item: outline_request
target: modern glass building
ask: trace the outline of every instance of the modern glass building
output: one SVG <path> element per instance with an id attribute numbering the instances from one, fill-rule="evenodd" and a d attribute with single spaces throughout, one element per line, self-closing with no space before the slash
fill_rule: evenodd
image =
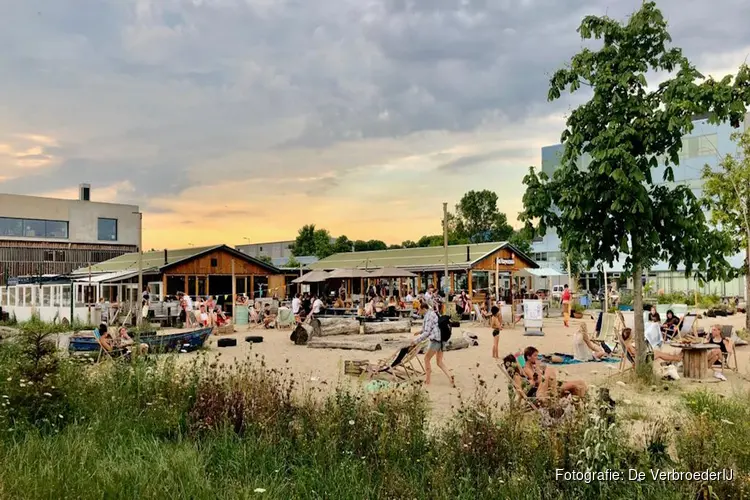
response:
<path id="1" fill-rule="evenodd" d="M 706 164 L 718 169 L 719 160 L 727 154 L 736 152 L 736 145 L 731 139 L 731 134 L 738 130 L 733 128 L 728 124 L 713 125 L 703 118 L 694 119 L 694 130 L 683 138 L 683 146 L 680 156 L 680 165 L 674 168 L 674 183 L 681 183 L 690 186 L 698 197 L 702 195 L 701 171 Z M 662 289 L 666 292 L 681 290 L 685 291 L 698 289 L 703 291 L 725 295 L 744 295 L 744 279 L 737 279 L 730 283 L 711 283 L 701 286 L 691 279 L 686 279 L 681 271 L 670 272 L 666 263 L 659 263 L 650 270 L 648 279 L 655 282 L 657 289 Z M 550 230 L 545 237 L 534 241 L 532 247 L 532 258 L 542 267 L 552 267 L 566 273 L 566 264 L 560 248 L 560 239 L 554 231 Z M 541 170 L 551 176 L 559 166 L 563 148 L 561 144 L 541 148 Z M 623 272 L 623 263 L 616 263 L 612 266 L 606 266 L 607 273 L 616 278 Z M 665 167 L 660 161 L 660 166 L 655 169 L 653 179 L 663 179 Z M 598 276 L 595 269 L 589 275 L 592 290 L 597 287 Z M 744 259 L 744 253 L 729 260 L 732 264 L 739 267 Z M 740 131 L 750 129 L 750 114 L 749 112 Z M 584 156 L 581 160 L 581 167 L 585 168 L 590 160 Z"/>

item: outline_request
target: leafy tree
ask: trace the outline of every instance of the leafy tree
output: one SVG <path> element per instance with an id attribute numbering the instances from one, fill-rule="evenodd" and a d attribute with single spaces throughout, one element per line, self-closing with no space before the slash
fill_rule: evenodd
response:
<path id="1" fill-rule="evenodd" d="M 257 257 L 258 262 L 259 261 L 270 265 L 273 265 L 273 262 L 271 257 L 267 255 L 261 255 Z"/>
<path id="2" fill-rule="evenodd" d="M 336 240 L 333 246 L 333 252 L 338 253 L 351 252 L 354 246 L 354 242 L 352 242 L 349 238 L 344 235 L 340 235 Z"/>
<path id="3" fill-rule="evenodd" d="M 292 255 L 287 262 L 284 267 L 291 268 L 299 268 L 301 264 L 300 263 L 300 262 L 295 259 Z"/>
<path id="4" fill-rule="evenodd" d="M 399 249 L 404 248 L 400 245 L 396 244 L 392 244 L 388 246 L 388 249 Z"/>
<path id="5" fill-rule="evenodd" d="M 411 240 L 406 240 L 401 243 L 401 247 L 404 248 L 414 248 L 418 247 L 418 244 L 415 242 Z"/>
<path id="6" fill-rule="evenodd" d="M 309 224 L 304 226 L 298 231 L 298 235 L 291 249 L 294 256 L 314 255 L 321 259 L 333 254 L 333 248 L 331 241 L 330 233 L 324 229 L 316 229 L 315 224 Z"/>
<path id="7" fill-rule="evenodd" d="M 520 230 L 514 231 L 507 241 L 515 247 L 520 251 L 527 255 L 531 253 L 532 249 L 532 238 L 529 231 L 524 228 Z"/>
<path id="8" fill-rule="evenodd" d="M 738 274 L 748 276 L 749 272 L 748 265 L 750 261 L 750 129 L 742 133 L 736 133 L 732 134 L 732 140 L 737 142 L 739 146 L 739 152 L 737 156 L 727 155 L 721 160 L 718 171 L 714 171 L 710 166 L 706 165 L 703 170 L 703 198 L 704 206 L 710 210 L 711 222 L 723 231 L 724 235 L 732 242 L 732 249 L 735 253 L 743 250 L 746 254 L 744 265 Z M 750 276 L 745 281 L 746 291 L 746 296 L 750 298 Z M 750 315 L 746 316 L 746 328 L 750 331 Z"/>
<path id="9" fill-rule="evenodd" d="M 451 221 L 449 216 L 449 230 L 458 239 L 466 239 L 471 242 L 475 243 L 493 241 L 507 241 L 514 232 L 507 220 L 507 216 L 499 211 L 497 205 L 498 197 L 495 192 L 488 190 L 476 191 L 472 190 L 465 194 L 456 206 L 455 220 Z"/>
<path id="10" fill-rule="evenodd" d="M 355 251 L 367 251 L 382 250 L 386 250 L 388 247 L 383 241 L 379 240 L 370 240 L 366 241 L 362 240 L 358 240 L 354 242 Z"/>
<path id="11" fill-rule="evenodd" d="M 678 48 L 668 48 L 670 38 L 664 18 L 653 2 L 645 2 L 624 24 L 608 17 L 586 16 L 577 30 L 584 40 L 604 40 L 598 50 L 586 48 L 574 56 L 567 67 L 556 72 L 551 79 L 548 100 L 557 100 L 566 89 L 576 92 L 584 85 L 593 96 L 571 112 L 561 138 L 564 148 L 560 167 L 550 178 L 531 169 L 525 180 L 524 211 L 521 218 L 529 226 L 536 222 L 542 235 L 549 226 L 557 229 L 564 252 L 576 251 L 592 266 L 599 259 L 611 264 L 622 254 L 627 255 L 625 266 L 634 275 L 634 310 L 643 310 L 641 272 L 658 260 L 667 260 L 672 269 L 683 263 L 687 272 L 712 277 L 726 269 L 724 238 L 712 238 L 700 201 L 686 185 L 656 184 L 651 173 L 662 156 L 666 165 L 664 181 L 674 181 L 673 166 L 678 165 L 683 136 L 693 129 L 693 116 L 708 114 L 712 123 L 728 120 L 736 128 L 744 116 L 750 92 L 750 71 L 744 64 L 736 76 L 716 81 L 704 78 Z M 642 315 L 635 313 L 635 335 L 638 373 L 649 377 L 651 368 L 647 362 Z M 648 73 L 670 74 L 669 78 L 657 86 L 647 87 Z M 586 155 L 591 161 L 584 172 L 577 163 Z"/>

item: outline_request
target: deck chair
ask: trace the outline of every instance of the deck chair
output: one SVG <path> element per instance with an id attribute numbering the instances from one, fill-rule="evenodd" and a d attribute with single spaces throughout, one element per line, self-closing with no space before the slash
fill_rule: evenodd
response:
<path id="1" fill-rule="evenodd" d="M 386 373 L 400 379 L 411 379 L 412 375 L 418 376 L 424 374 L 424 367 L 419 359 L 417 355 L 424 342 L 413 346 L 405 346 L 396 351 L 393 356 L 380 360 L 375 368 L 369 370 L 371 377 L 378 374 Z M 414 365 L 415 358 L 421 369 L 417 369 Z"/>
<path id="2" fill-rule="evenodd" d="M 737 359 L 735 345 L 732 341 L 732 347 L 731 352 L 725 353 L 722 358 L 722 368 L 729 369 L 738 372 L 738 363 Z M 723 339 L 732 339 L 733 331 L 733 325 L 722 325 L 722 332 L 721 334 Z M 730 357 L 734 360 L 734 367 L 731 366 L 729 361 Z"/>
<path id="3" fill-rule="evenodd" d="M 481 327 L 489 324 L 489 320 L 488 319 L 483 317 L 481 311 L 481 310 L 478 304 L 473 304 L 473 312 L 475 317 L 475 321 L 479 322 Z"/>
<path id="4" fill-rule="evenodd" d="M 276 321 L 276 328 L 284 328 L 291 327 L 295 325 L 295 319 L 291 309 L 284 307 L 280 307 L 277 312 Z"/>
<path id="5" fill-rule="evenodd" d="M 697 330 L 697 316 L 687 314 L 681 319 L 680 326 L 676 337 L 683 337 L 693 335 L 695 335 Z"/>
<path id="6" fill-rule="evenodd" d="M 525 394 L 521 388 L 517 387 L 513 379 L 510 375 L 502 362 L 498 362 L 498 366 L 505 377 L 508 383 L 509 392 L 515 395 L 515 398 L 511 398 L 511 403 L 513 403 L 516 399 L 522 403 L 522 409 L 526 412 L 530 412 L 541 411 L 540 402 L 537 398 L 531 398 Z"/>
<path id="7" fill-rule="evenodd" d="M 98 328 L 94 330 L 93 334 L 99 345 L 99 350 L 96 361 L 97 363 L 104 357 L 111 359 L 109 360 L 127 355 L 127 350 L 123 349 L 109 349 L 103 344 L 100 332 L 99 332 Z"/>

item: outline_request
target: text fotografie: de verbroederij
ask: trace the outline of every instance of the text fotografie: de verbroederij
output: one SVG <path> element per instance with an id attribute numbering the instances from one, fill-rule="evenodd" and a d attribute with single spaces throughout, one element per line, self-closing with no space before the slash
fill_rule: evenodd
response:
<path id="1" fill-rule="evenodd" d="M 735 472 L 731 469 L 693 471 L 685 471 L 654 469 L 650 469 L 646 472 L 635 469 L 624 471 L 608 469 L 600 472 L 584 471 L 566 471 L 562 469 L 555 469 L 555 479 L 559 481 L 578 481 L 588 483 L 606 481 L 643 481 L 650 479 L 657 481 L 733 481 Z"/>

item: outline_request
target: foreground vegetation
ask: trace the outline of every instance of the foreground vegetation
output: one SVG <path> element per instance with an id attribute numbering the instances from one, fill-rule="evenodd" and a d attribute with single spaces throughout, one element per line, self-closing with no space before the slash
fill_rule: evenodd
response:
<path id="1" fill-rule="evenodd" d="M 177 365 L 172 357 L 94 364 L 61 358 L 46 341 L 45 324 L 26 323 L 17 341 L 0 343 L 0 498 L 244 498 L 261 495 L 272 498 L 685 498 L 699 490 L 700 483 L 652 482 L 556 482 L 554 469 L 593 471 L 661 468 L 683 470 L 731 467 L 745 479 L 711 485 L 718 498 L 739 498 L 747 494 L 750 453 L 744 444 L 750 440 L 750 398 L 746 395 L 725 401 L 704 392 L 686 395 L 682 411 L 667 422 L 650 426 L 643 436 L 629 436 L 614 417 L 592 403 L 555 427 L 545 427 L 535 418 L 511 408 L 498 409 L 487 404 L 481 388 L 458 408 L 452 419 L 431 426 L 424 394 L 416 387 L 372 393 L 336 390 L 318 394 L 299 390 L 291 374 L 265 366 L 261 358 L 222 368 L 199 357 L 191 366 Z"/>

